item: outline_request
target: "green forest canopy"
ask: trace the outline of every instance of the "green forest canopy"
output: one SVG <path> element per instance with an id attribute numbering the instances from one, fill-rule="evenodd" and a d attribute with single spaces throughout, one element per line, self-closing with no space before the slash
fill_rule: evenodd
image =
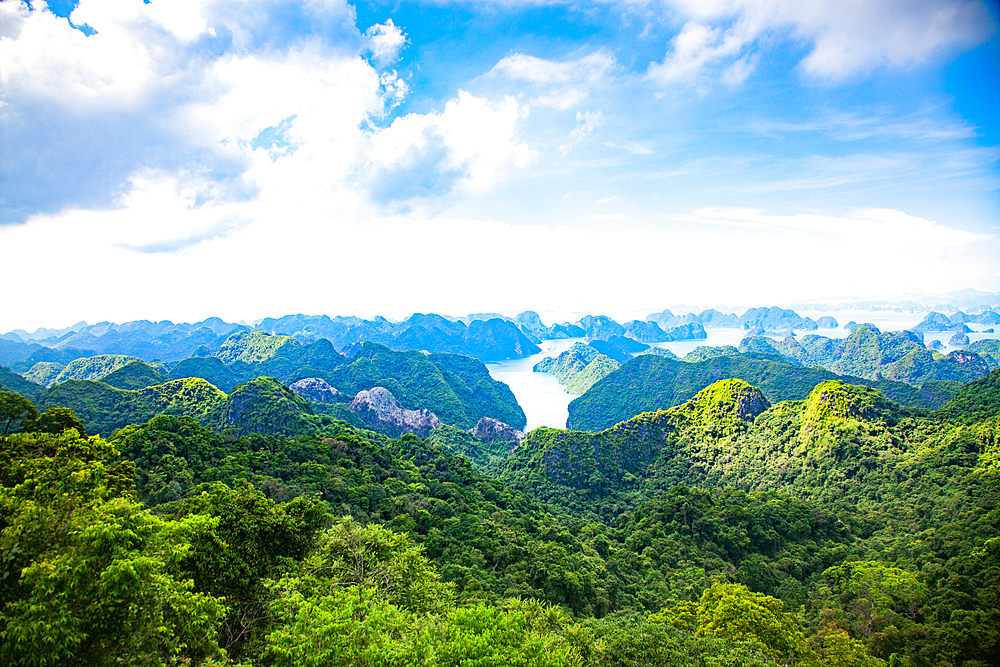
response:
<path id="1" fill-rule="evenodd" d="M 998 655 L 1000 544 L 1000 370 L 967 386 L 938 412 L 906 410 L 871 388 L 826 380 L 799 400 L 775 402 L 747 381 L 728 380 L 710 385 L 676 409 L 641 415 L 599 433 L 539 429 L 487 475 L 434 440 L 408 435 L 394 439 L 337 421 L 311 422 L 293 435 L 225 432 L 204 427 L 192 416 L 164 414 L 119 429 L 107 438 L 88 436 L 70 411 L 43 410 L 11 391 L 0 394 L 8 433 L 0 438 L 0 546 L 6 573 L 0 587 L 0 654 L 7 664 L 500 665 L 995 665 Z"/>

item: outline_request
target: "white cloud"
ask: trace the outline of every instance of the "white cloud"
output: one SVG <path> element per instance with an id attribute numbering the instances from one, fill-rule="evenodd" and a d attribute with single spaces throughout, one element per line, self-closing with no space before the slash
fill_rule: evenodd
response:
<path id="1" fill-rule="evenodd" d="M 995 27 L 981 0 L 914 0 L 909 3 L 890 0 L 721 0 L 710 2 L 699 0 L 666 0 L 673 9 L 689 19 L 672 43 L 663 62 L 651 64 L 649 75 L 661 84 L 697 82 L 702 76 L 718 77 L 729 85 L 741 84 L 753 71 L 752 49 L 766 43 L 774 36 L 786 36 L 808 45 L 809 51 L 798 65 L 807 76 L 826 81 L 838 81 L 882 67 L 912 67 L 949 50 L 969 48 L 979 44 L 993 34 Z"/>
<path id="2" fill-rule="evenodd" d="M 499 61 L 487 75 L 492 76 L 501 76 L 531 84 L 534 88 L 544 91 L 531 99 L 531 103 L 563 110 L 579 105 L 589 94 L 591 89 L 605 84 L 615 65 L 614 56 L 602 50 L 574 60 L 560 61 L 548 60 L 519 53 L 508 56 Z"/>
<path id="3" fill-rule="evenodd" d="M 605 145 L 611 148 L 628 151 L 633 154 L 640 155 L 645 155 L 654 154 L 655 151 L 646 144 L 641 142 L 627 142 L 623 143 L 605 142 Z"/>
<path id="4" fill-rule="evenodd" d="M 786 133 L 811 132 L 821 132 L 839 141 L 853 141 L 876 137 L 890 137 L 934 142 L 973 138 L 979 135 L 978 129 L 966 120 L 950 117 L 942 117 L 940 109 L 928 108 L 907 116 L 894 118 L 884 115 L 863 115 L 841 112 L 831 112 L 815 119 L 796 122 L 756 121 L 747 126 L 754 131 L 774 136 Z"/>
<path id="5" fill-rule="evenodd" d="M 77 207 L 128 208 L 139 183 L 167 180 L 187 198 L 185 208 L 252 200 L 276 191 L 308 196 L 357 187 L 356 172 L 373 167 L 382 176 L 403 165 L 389 153 L 421 152 L 425 138 L 441 142 L 442 182 L 415 194 L 438 195 L 456 188 L 476 195 L 490 190 L 508 168 L 527 166 L 536 156 L 516 134 L 528 109 L 509 97 L 496 102 L 462 92 L 439 113 L 411 114 L 382 129 L 372 124 L 405 98 L 409 86 L 393 71 L 379 71 L 360 56 L 367 51 L 379 68 L 397 59 L 407 37 L 390 19 L 361 35 L 352 24 L 344 35 L 327 28 L 353 13 L 343 1 L 309 4 L 305 9 L 322 34 L 301 31 L 289 38 L 281 25 L 284 0 L 142 3 L 131 0 L 83 0 L 71 17 L 98 30 L 90 37 L 41 7 L 30 12 L 22 2 L 0 2 L 0 113 L 11 154 L 26 153 L 26 158 L 0 166 L 0 198 L 6 204 L 6 222 L 21 222 L 32 214 Z M 197 232 L 134 244 L 145 248 L 168 247 L 178 238 L 200 238 Z M 206 239 L 228 226 L 205 220 Z M 399 192 L 388 195 L 383 182 L 379 201 L 406 199 Z M 270 131 L 269 143 L 258 140 Z"/>
<path id="6" fill-rule="evenodd" d="M 518 127 L 528 110 L 508 95 L 502 102 L 496 103 L 460 90 L 458 97 L 447 102 L 442 113 L 410 114 L 395 119 L 389 127 L 371 135 L 368 156 L 371 184 L 382 194 L 376 198 L 385 201 L 405 200 L 417 195 L 445 194 L 456 187 L 473 194 L 481 194 L 489 191 L 509 167 L 525 168 L 536 158 L 535 154 L 526 143 L 518 141 Z"/>
<path id="7" fill-rule="evenodd" d="M 373 59 L 378 64 L 383 66 L 395 62 L 399 59 L 401 51 L 408 41 L 401 28 L 397 27 L 390 18 L 383 24 L 377 24 L 367 29 L 365 34 L 371 44 L 370 49 Z"/>
<path id="8" fill-rule="evenodd" d="M 562 156 L 566 156 L 575 146 L 591 135 L 598 128 L 604 124 L 604 117 L 600 111 L 594 112 L 578 112 L 576 115 L 577 127 L 570 133 L 569 142 L 560 146 L 559 151 Z"/>
<path id="9" fill-rule="evenodd" d="M 575 60 L 559 62 L 518 53 L 504 58 L 495 65 L 490 73 L 503 74 L 511 78 L 522 80 L 537 84 L 599 83 L 614 66 L 614 56 L 604 51 L 598 51 Z"/>
<path id="10" fill-rule="evenodd" d="M 694 83 L 700 78 L 707 66 L 739 54 L 745 42 L 742 36 L 733 30 L 725 31 L 694 21 L 689 21 L 672 41 L 672 49 L 663 62 L 650 64 L 648 76 L 663 85 L 681 82 Z"/>

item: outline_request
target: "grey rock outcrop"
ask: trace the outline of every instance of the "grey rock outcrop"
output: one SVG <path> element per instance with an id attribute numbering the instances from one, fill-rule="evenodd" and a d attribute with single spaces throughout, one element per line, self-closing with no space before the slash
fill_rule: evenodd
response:
<path id="1" fill-rule="evenodd" d="M 474 436 L 490 444 L 498 442 L 510 443 L 512 449 L 526 437 L 525 433 L 505 423 L 489 417 L 482 417 L 470 432 Z"/>
<path id="2" fill-rule="evenodd" d="M 333 403 L 342 400 L 343 395 L 335 388 L 330 385 L 324 380 L 320 378 L 303 378 L 290 385 L 290 389 L 297 395 L 314 403 Z"/>
<path id="3" fill-rule="evenodd" d="M 424 437 L 428 436 L 432 430 L 440 426 L 441 422 L 436 415 L 426 409 L 414 410 L 404 409 L 388 389 L 381 387 L 375 387 L 370 390 L 364 390 L 358 393 L 349 405 L 350 409 L 358 414 L 362 421 L 377 430 L 396 436 L 406 433 L 411 433 Z"/>

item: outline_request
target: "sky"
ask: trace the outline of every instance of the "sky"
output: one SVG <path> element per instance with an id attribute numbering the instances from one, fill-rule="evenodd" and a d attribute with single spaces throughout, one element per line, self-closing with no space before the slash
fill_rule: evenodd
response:
<path id="1" fill-rule="evenodd" d="M 210 316 L 247 321 L 292 313 L 401 317 L 417 312 L 642 313 L 677 303 L 767 305 L 841 297 L 875 298 L 966 289 L 1000 292 L 1000 10 L 987 0 L 680 0 L 345 2 L 337 0 L 59 0 L 0 0 L 0 265 L 9 288 L 0 308 L 0 331 L 139 319 L 195 322 Z"/>

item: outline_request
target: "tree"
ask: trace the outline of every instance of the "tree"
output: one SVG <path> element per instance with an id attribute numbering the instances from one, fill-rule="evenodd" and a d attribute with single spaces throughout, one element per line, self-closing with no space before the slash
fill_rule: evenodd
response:
<path id="1" fill-rule="evenodd" d="M 13 431 L 23 429 L 32 424 L 38 415 L 36 406 L 26 398 L 14 392 L 0 391 L 0 423 L 3 427 L 3 435 L 7 435 Z"/>
<path id="2" fill-rule="evenodd" d="M 86 436 L 86 429 L 82 421 L 79 420 L 72 409 L 63 407 L 49 407 L 45 412 L 38 416 L 32 426 L 31 430 L 41 432 L 54 433 L 58 434 L 63 432 L 68 429 L 76 429 L 81 436 Z"/>
<path id="3" fill-rule="evenodd" d="M 868 655 L 864 643 L 851 637 L 844 630 L 833 630 L 823 636 L 819 655 L 818 664 L 827 667 L 886 667 L 886 662 L 879 658 Z"/>
<path id="4" fill-rule="evenodd" d="M 213 522 L 205 524 L 206 530 L 191 535 L 193 549 L 180 560 L 180 570 L 193 579 L 196 590 L 225 598 L 228 612 L 220 632 L 220 644 L 235 659 L 259 648 L 270 615 L 267 608 L 273 596 L 264 583 L 264 579 L 279 579 L 294 572 L 313 544 L 317 532 L 327 522 L 326 503 L 307 497 L 300 497 L 288 503 L 278 504 L 266 498 L 262 492 L 249 484 L 233 489 L 221 483 L 214 483 L 180 503 L 176 517 L 213 516 Z"/>
<path id="5" fill-rule="evenodd" d="M 783 612 L 783 604 L 780 599 L 752 592 L 744 585 L 716 582 L 703 593 L 696 607 L 690 603 L 682 603 L 651 617 L 651 621 L 686 629 L 694 625 L 695 634 L 704 637 L 717 637 L 742 642 L 759 643 L 768 657 L 782 665 L 796 662 L 809 655 L 804 633 L 796 620 Z"/>
<path id="6" fill-rule="evenodd" d="M 316 547 L 304 563 L 302 581 L 306 590 L 327 589 L 354 586 L 360 595 L 368 594 L 412 611 L 429 611 L 450 598 L 450 587 L 440 583 L 438 574 L 423 553 L 423 548 L 414 546 L 405 534 L 397 533 L 376 524 L 361 526 L 348 517 L 339 521 L 319 537 Z"/>
<path id="7" fill-rule="evenodd" d="M 845 604 L 845 608 L 852 609 L 858 634 L 867 638 L 872 637 L 875 632 L 901 614 L 912 618 L 917 613 L 918 603 L 925 595 L 925 589 L 914 573 L 887 566 L 877 561 L 852 561 L 827 569 L 824 575 Z"/>
<path id="8" fill-rule="evenodd" d="M 154 516 L 130 498 L 118 498 L 71 517 L 66 538 L 58 548 L 48 550 L 22 571 L 21 580 L 27 594 L 5 606 L 0 618 L 5 628 L 0 653 L 9 665 L 26 666 L 60 664 L 157 666 L 185 661 L 195 665 L 219 653 L 214 637 L 224 614 L 223 601 L 208 594 L 192 592 L 192 582 L 175 577 L 171 568 L 190 547 L 188 536 L 211 518 L 194 516 L 180 521 L 166 521 Z"/>
<path id="9" fill-rule="evenodd" d="M 160 665 L 186 661 L 194 665 L 219 652 L 214 638 L 225 609 L 221 599 L 192 590 L 191 581 L 178 576 L 178 562 L 191 548 L 191 535 L 209 530 L 212 518 L 200 515 L 169 522 L 152 515 L 132 498 L 133 465 L 119 461 L 115 449 L 98 437 L 87 439 L 71 430 L 58 434 L 42 433 L 17 434 L 0 439 L 0 567 L 0 663 L 18 666 L 65 664 L 98 665 Z"/>

